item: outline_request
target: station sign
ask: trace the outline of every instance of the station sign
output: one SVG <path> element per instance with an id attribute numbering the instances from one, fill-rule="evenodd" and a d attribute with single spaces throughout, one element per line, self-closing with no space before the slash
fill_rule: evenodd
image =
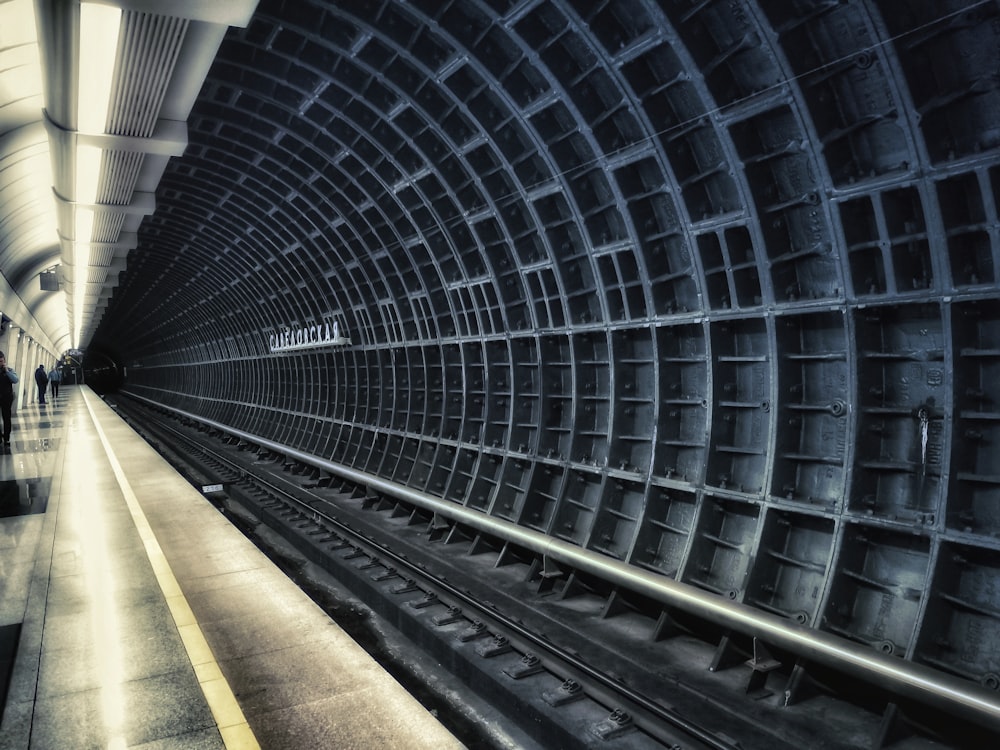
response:
<path id="1" fill-rule="evenodd" d="M 351 345 L 351 340 L 342 335 L 337 321 L 325 322 L 305 326 L 293 327 L 287 327 L 280 331 L 270 335 L 268 340 L 270 352 L 277 353 L 326 348 L 336 346 Z"/>

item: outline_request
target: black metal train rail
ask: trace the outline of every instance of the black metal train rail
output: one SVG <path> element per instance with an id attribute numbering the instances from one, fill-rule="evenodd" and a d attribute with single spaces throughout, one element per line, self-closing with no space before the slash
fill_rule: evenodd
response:
<path id="1" fill-rule="evenodd" d="M 537 741 L 539 747 L 678 748 L 732 750 L 740 746 L 729 738 L 698 727 L 665 704 L 634 691 L 615 673 L 590 663 L 575 649 L 557 645 L 496 603 L 483 599 L 487 587 L 474 585 L 477 575 L 461 583 L 453 565 L 446 576 L 415 557 L 422 536 L 436 539 L 433 518 L 425 518 L 349 483 L 321 483 L 313 473 L 268 454 L 191 425 L 183 425 L 129 401 L 117 404 L 119 412 L 193 481 L 215 494 L 225 487 L 225 495 L 281 534 L 311 560 L 329 571 L 388 624 L 449 667 L 465 684 L 502 711 L 509 723 Z M 389 522 L 382 528 L 373 528 L 371 513 Z M 480 561 L 498 558 L 484 547 Z M 479 739 L 490 743 L 488 728 Z M 512 561 L 507 574 L 521 568 Z"/>
<path id="2" fill-rule="evenodd" d="M 444 667 L 465 692 L 472 690 L 506 719 L 513 732 L 532 738 L 539 747 L 744 749 L 893 747 L 898 748 L 975 747 L 991 741 L 989 733 L 936 709 L 917 710 L 858 680 L 812 663 L 806 671 L 798 659 L 757 640 L 625 590 L 584 571 L 568 569 L 508 540 L 502 540 L 361 484 L 338 477 L 224 431 L 123 395 L 116 398 L 119 412 L 198 484 L 224 488 L 224 495 L 291 542 L 306 558 L 323 568 L 411 644 Z"/>

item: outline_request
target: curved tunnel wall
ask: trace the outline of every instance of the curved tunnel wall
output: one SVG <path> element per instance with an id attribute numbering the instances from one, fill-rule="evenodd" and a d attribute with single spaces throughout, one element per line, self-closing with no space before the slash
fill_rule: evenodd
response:
<path id="1" fill-rule="evenodd" d="M 569 2 L 316 2 L 263 0 L 251 25 L 227 38 L 190 121 L 190 148 L 170 166 L 94 343 L 128 365 L 128 388 L 138 394 L 453 501 L 694 585 L 995 687 L 1000 681 L 1000 625 L 995 617 L 1000 495 L 995 446 L 1000 438 L 1000 86 L 1000 8 L 996 2 Z M 272 354 L 267 339 L 282 330 L 335 320 L 352 344 L 320 351 Z"/>

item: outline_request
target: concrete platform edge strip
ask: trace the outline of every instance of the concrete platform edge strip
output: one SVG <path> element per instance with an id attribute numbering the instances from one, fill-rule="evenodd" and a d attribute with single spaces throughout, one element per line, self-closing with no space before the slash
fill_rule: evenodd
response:
<path id="1" fill-rule="evenodd" d="M 260 746 L 215 658 L 182 592 L 136 497 L 90 403 L 91 395 L 84 392 L 84 400 L 154 571 L 158 583 L 165 597 L 208 705 L 216 722 L 227 750 L 259 750 Z"/>

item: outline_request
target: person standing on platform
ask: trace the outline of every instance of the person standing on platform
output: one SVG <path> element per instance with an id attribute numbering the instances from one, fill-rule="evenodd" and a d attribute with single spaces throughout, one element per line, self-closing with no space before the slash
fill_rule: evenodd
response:
<path id="1" fill-rule="evenodd" d="M 9 446 L 12 426 L 12 406 L 14 399 L 14 390 L 13 385 L 19 382 L 19 378 L 16 372 L 7 365 L 4 353 L 0 351 L 0 415 L 2 415 L 2 438 L 4 446 Z"/>
<path id="2" fill-rule="evenodd" d="M 62 379 L 60 367 L 56 364 L 48 375 L 51 395 L 53 399 L 57 398 L 59 393 L 59 387 Z"/>
<path id="3" fill-rule="evenodd" d="M 35 379 L 38 391 L 38 403 L 42 405 L 46 404 L 45 395 L 48 384 L 48 377 L 42 364 L 39 364 L 34 374 Z"/>

